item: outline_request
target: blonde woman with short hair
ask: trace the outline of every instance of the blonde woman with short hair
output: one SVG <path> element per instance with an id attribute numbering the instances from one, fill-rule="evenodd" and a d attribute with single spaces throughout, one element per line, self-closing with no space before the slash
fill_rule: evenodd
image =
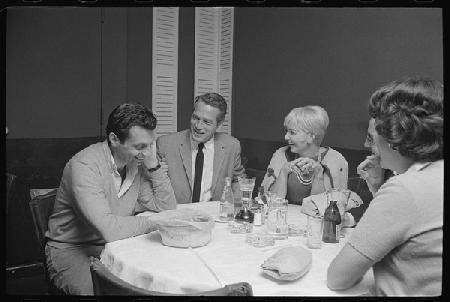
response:
<path id="1" fill-rule="evenodd" d="M 265 189 L 273 192 L 282 197 L 286 197 L 290 203 L 302 205 L 303 198 L 316 194 L 322 193 L 331 188 L 347 188 L 348 176 L 348 164 L 344 157 L 337 151 L 329 147 L 323 147 L 321 144 L 324 138 L 329 122 L 328 114 L 322 107 L 311 105 L 292 109 L 285 118 L 284 122 L 284 126 L 286 130 L 285 139 L 288 145 L 280 148 L 274 153 L 267 170 L 268 171 L 262 183 Z"/>

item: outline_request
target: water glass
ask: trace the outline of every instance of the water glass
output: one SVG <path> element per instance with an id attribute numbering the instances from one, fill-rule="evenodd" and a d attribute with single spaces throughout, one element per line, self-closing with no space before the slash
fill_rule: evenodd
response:
<path id="1" fill-rule="evenodd" d="M 247 177 L 239 177 L 238 179 L 241 192 L 242 192 L 242 199 L 250 204 L 250 202 L 252 198 L 252 193 L 255 185 L 256 177 L 251 178 Z"/>
<path id="2" fill-rule="evenodd" d="M 288 233 L 289 229 L 287 221 L 288 205 L 288 201 L 285 199 L 271 194 L 266 223 L 266 229 L 268 234 L 272 235 L 276 239 L 285 239 L 288 237 Z"/>
<path id="3" fill-rule="evenodd" d="M 321 247 L 322 240 L 323 224 L 323 218 L 320 216 L 309 216 L 308 214 L 307 219 L 307 234 L 306 232 L 307 240 L 307 246 L 312 249 L 320 249 Z"/>

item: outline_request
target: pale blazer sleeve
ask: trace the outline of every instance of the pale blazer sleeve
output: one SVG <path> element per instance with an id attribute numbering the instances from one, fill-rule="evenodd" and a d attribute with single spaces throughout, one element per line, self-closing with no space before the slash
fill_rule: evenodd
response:
<path id="1" fill-rule="evenodd" d="M 244 172 L 244 168 L 241 161 L 241 148 L 240 143 L 237 139 L 236 142 L 234 145 L 234 155 L 233 172 L 232 183 L 238 182 L 238 177 L 239 177 L 243 176 Z"/>
<path id="2" fill-rule="evenodd" d="M 141 173 L 141 182 L 138 200 L 137 200 L 139 204 L 150 210 L 158 212 L 165 210 L 172 209 L 176 209 L 176 200 L 172 186 L 169 178 L 166 173 L 159 169 L 153 172 L 147 172 L 144 168 L 140 167 Z"/>
<path id="3" fill-rule="evenodd" d="M 263 180 L 261 184 L 264 188 L 265 192 L 267 192 L 268 191 L 270 186 L 275 182 L 275 180 L 272 176 L 268 178 L 267 171 L 271 167 L 274 171 L 274 175 L 279 176 L 281 169 L 283 166 L 287 161 L 285 154 L 286 147 L 282 147 L 275 151 L 266 170 L 266 173 Z"/>

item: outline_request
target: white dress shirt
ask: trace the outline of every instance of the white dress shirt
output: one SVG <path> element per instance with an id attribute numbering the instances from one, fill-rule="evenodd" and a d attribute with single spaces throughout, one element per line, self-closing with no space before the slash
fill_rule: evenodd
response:
<path id="1" fill-rule="evenodd" d="M 126 170 L 126 177 L 122 184 L 122 179 L 120 173 L 119 173 L 113 156 L 110 150 L 110 148 L 106 147 L 105 148 L 107 153 L 110 154 L 110 158 L 112 170 L 112 175 L 115 187 L 119 198 L 124 195 L 124 194 L 131 186 L 138 171 L 137 166 L 136 164 L 132 164 L 128 165 L 125 166 Z"/>
<path id="2" fill-rule="evenodd" d="M 211 139 L 204 143 L 203 153 L 204 155 L 204 160 L 202 176 L 199 202 L 203 202 L 210 201 L 212 195 L 211 191 L 212 183 L 213 172 L 214 152 L 214 135 Z M 198 152 L 198 143 L 191 140 L 192 152 L 192 180 L 196 179 L 195 178 L 195 164 L 196 156 Z"/>

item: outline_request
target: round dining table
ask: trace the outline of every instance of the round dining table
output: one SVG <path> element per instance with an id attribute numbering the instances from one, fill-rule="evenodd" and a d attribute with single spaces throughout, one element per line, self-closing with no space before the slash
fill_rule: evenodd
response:
<path id="1" fill-rule="evenodd" d="M 354 229 L 348 228 L 339 243 L 322 243 L 321 249 L 309 249 L 306 244 L 306 236 L 290 236 L 286 239 L 275 240 L 275 246 L 255 247 L 246 242 L 246 234 L 231 233 L 227 227 L 227 223 L 216 222 L 212 231 L 211 241 L 205 246 L 194 248 L 177 248 L 163 245 L 158 231 L 134 237 L 107 243 L 100 257 L 102 262 L 114 274 L 130 284 L 149 290 L 177 294 L 192 293 L 216 289 L 225 285 L 244 281 L 251 284 L 254 296 L 347 296 L 370 295 L 374 282 L 372 268 L 365 274 L 361 281 L 349 289 L 340 291 L 331 290 L 326 286 L 327 270 L 328 266 L 343 246 Z M 293 281 L 284 281 L 276 280 L 262 272 L 261 265 L 266 259 L 285 246 L 301 246 L 312 251 L 312 262 L 311 269 L 302 277 Z M 188 207 L 201 210 L 217 218 L 219 211 L 219 202 L 214 201 L 190 204 L 179 204 L 177 208 Z M 306 229 L 306 215 L 301 212 L 301 206 L 295 205 L 288 205 L 288 224 L 297 224 Z M 265 226 L 253 226 L 253 232 L 260 232 L 264 231 Z M 138 215 L 155 215 L 151 212 L 145 212 Z"/>

